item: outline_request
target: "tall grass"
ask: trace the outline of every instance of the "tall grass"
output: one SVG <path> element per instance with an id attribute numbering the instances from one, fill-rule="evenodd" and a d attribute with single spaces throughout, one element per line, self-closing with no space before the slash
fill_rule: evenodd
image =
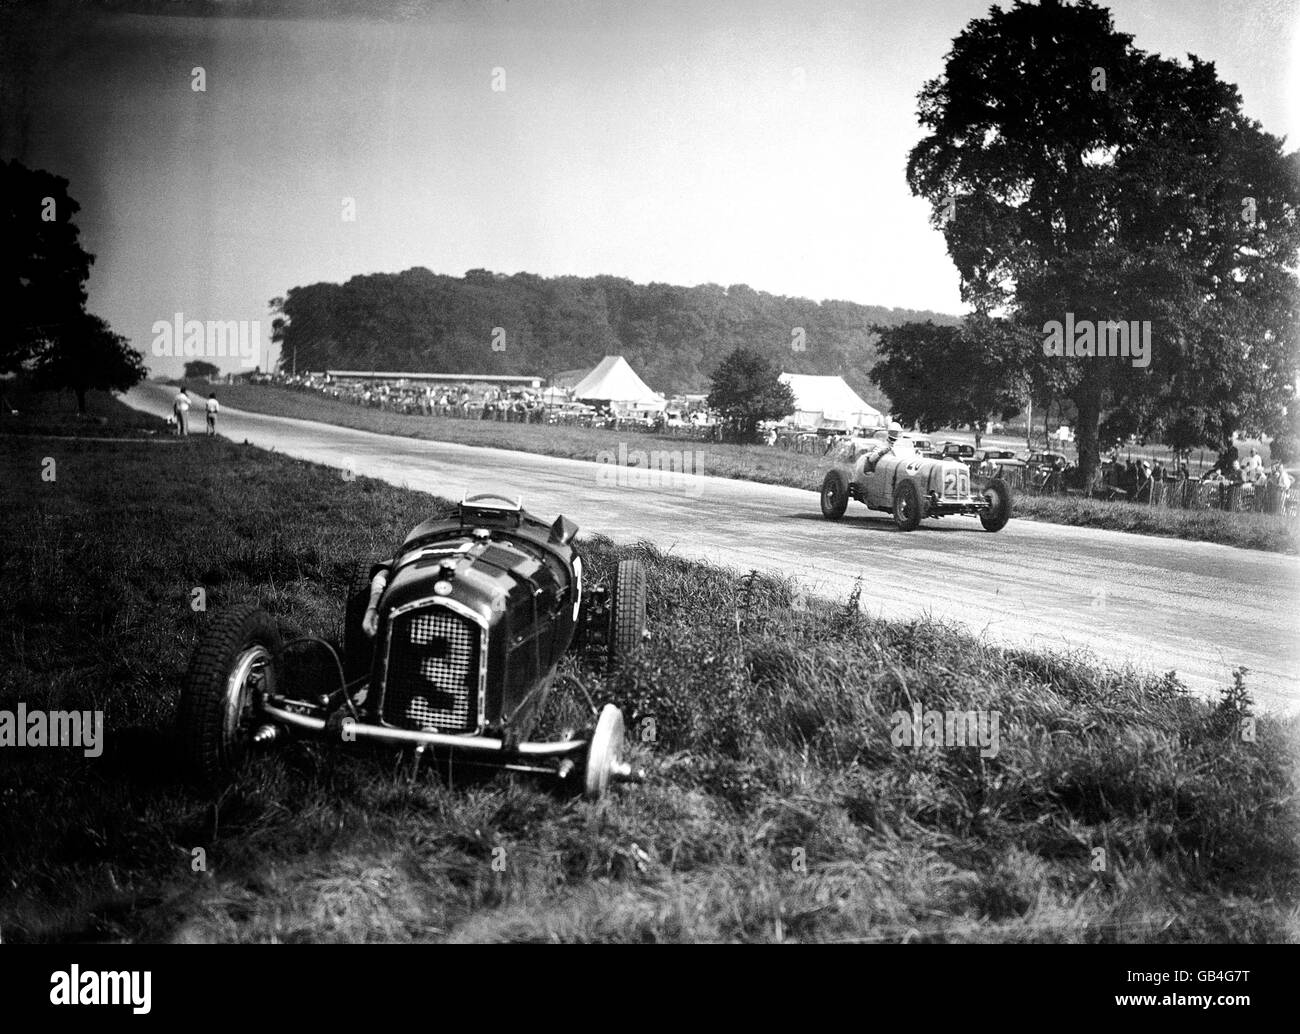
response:
<path id="1" fill-rule="evenodd" d="M 428 766 L 412 781 L 409 755 L 291 743 L 258 761 L 227 795 L 210 802 L 178 781 L 171 728 L 180 674 L 210 614 L 236 602 L 258 600 L 288 629 L 337 636 L 348 562 L 386 554 L 409 526 L 446 506 L 428 497 L 212 439 L 176 446 L 81 443 L 60 452 L 57 483 L 36 476 L 50 443 L 0 438 L 0 474 L 8 490 L 0 582 L 0 707 L 103 708 L 111 740 L 100 760 L 66 750 L 0 750 L 0 937 L 7 941 L 212 941 L 615 940 L 1279 941 L 1297 939 L 1296 725 L 1263 716 L 1244 740 L 1249 684 L 1228 687 L 1219 706 L 1189 698 L 1177 680 L 1093 667 L 1069 656 L 1000 649 L 936 624 L 873 621 L 851 601 L 804 601 L 784 581 L 687 562 L 649 547 L 585 540 L 593 578 L 606 577 L 617 558 L 639 555 L 649 567 L 651 644 L 614 677 L 576 658 L 564 670 L 625 709 L 636 756 L 653 777 L 596 805 L 571 798 L 539 780 Z M 1001 715 L 1001 751 L 892 744 L 896 714 L 917 702 L 929 709 L 976 709 Z M 575 698 L 557 696 L 544 720 L 555 729 L 575 714 Z M 194 587 L 206 589 L 206 612 L 192 609 Z"/>

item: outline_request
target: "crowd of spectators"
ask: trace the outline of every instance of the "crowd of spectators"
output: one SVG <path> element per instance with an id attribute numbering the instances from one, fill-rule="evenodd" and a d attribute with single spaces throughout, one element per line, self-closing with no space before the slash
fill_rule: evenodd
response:
<path id="1" fill-rule="evenodd" d="M 313 392 L 345 403 L 409 415 L 448 417 L 518 423 L 581 426 L 680 433 L 693 437 L 706 437 L 714 423 L 696 414 L 674 421 L 670 413 L 628 415 L 585 404 L 560 390 L 463 383 L 448 385 L 378 381 L 337 381 L 320 374 L 286 375 L 278 374 L 256 377 L 257 382 Z"/>

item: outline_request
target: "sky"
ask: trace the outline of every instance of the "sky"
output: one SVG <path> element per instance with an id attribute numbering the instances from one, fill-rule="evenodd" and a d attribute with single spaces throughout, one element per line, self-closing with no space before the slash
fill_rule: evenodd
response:
<path id="1" fill-rule="evenodd" d="M 455 276 L 473 268 L 547 275 L 617 275 L 639 282 L 743 284 L 779 294 L 960 313 L 958 279 L 924 201 L 910 194 L 904 174 L 908 151 L 920 139 L 915 95 L 941 68 L 953 37 L 990 8 L 987 0 L 719 0 L 395 3 L 385 7 L 413 14 L 400 20 L 169 16 L 124 13 L 68 18 L 46 38 L 23 161 L 68 177 L 85 248 L 95 255 L 87 305 L 144 352 L 153 374 L 177 375 L 184 360 L 151 356 L 154 322 L 185 319 L 258 321 L 269 365 L 270 299 L 298 285 L 421 266 Z M 1246 113 L 1300 147 L 1300 0 L 1112 0 L 1116 25 L 1145 50 L 1176 58 L 1195 52 L 1241 89 Z M 193 68 L 204 68 L 206 91 L 193 90 Z"/>

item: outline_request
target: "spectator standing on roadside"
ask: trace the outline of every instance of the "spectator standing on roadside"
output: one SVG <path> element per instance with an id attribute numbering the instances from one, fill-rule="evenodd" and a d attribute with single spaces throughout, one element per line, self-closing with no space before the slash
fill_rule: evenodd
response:
<path id="1" fill-rule="evenodd" d="M 176 418 L 178 436 L 188 436 L 187 416 L 191 403 L 186 389 L 182 386 L 173 401 L 173 413 Z"/>
<path id="2" fill-rule="evenodd" d="M 206 417 L 206 432 L 208 436 L 215 436 L 216 432 L 216 420 L 219 409 L 219 405 L 215 393 L 210 393 L 205 403 Z"/>

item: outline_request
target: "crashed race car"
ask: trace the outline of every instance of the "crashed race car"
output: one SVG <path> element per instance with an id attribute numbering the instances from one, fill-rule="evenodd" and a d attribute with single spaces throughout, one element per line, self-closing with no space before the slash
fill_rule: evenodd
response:
<path id="1" fill-rule="evenodd" d="M 588 698 L 593 721 L 583 735 L 567 729 L 554 741 L 535 742 L 530 738 L 551 692 L 561 660 L 570 648 L 599 651 L 605 664 L 619 664 L 637 650 L 645 634 L 646 584 L 644 569 L 634 560 L 620 562 L 609 585 L 585 586 L 583 561 L 574 544 L 577 527 L 561 515 L 550 525 L 525 511 L 519 501 L 490 494 L 465 498 L 451 519 L 430 519 L 413 528 L 390 561 L 358 567 L 346 599 L 342 646 L 311 636 L 284 642 L 274 619 L 258 606 L 240 605 L 216 615 L 192 658 L 180 696 L 179 731 L 190 772 L 200 784 L 216 790 L 231 781 L 253 748 L 295 735 L 340 742 L 370 742 L 415 750 L 415 769 L 426 751 L 445 761 L 549 775 L 597 799 L 616 781 L 639 781 L 645 775 L 624 760 L 624 716 L 610 703 L 598 712 Z"/>
<path id="2" fill-rule="evenodd" d="M 825 474 L 820 495 L 822 516 L 831 521 L 843 518 L 850 500 L 857 500 L 874 510 L 892 513 L 897 527 L 904 532 L 916 529 L 922 519 L 958 514 L 977 516 L 986 531 L 996 532 L 1004 528 L 1011 516 L 1011 491 L 1005 482 L 997 478 L 988 479 L 981 487 L 973 487 L 969 466 L 957 460 L 927 457 L 918 453 L 912 440 L 898 436 L 887 449 L 878 441 L 853 439 L 842 443 L 830 454 L 834 466 Z"/>

